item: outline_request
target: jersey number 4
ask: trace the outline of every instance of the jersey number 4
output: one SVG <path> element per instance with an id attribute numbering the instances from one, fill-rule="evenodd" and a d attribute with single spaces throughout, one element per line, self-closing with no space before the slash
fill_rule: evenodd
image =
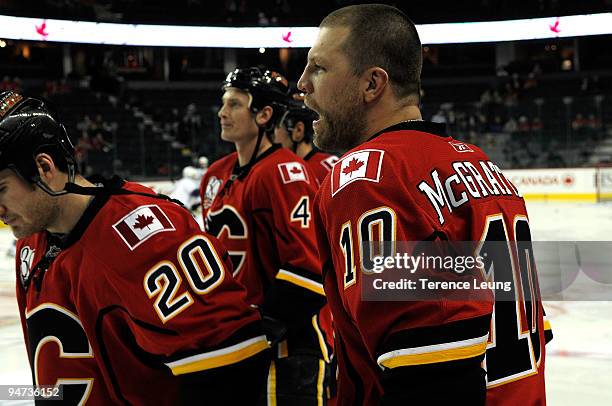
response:
<path id="1" fill-rule="evenodd" d="M 299 222 L 302 229 L 303 228 L 308 228 L 310 223 L 311 215 L 310 211 L 309 198 L 308 196 L 302 196 L 296 205 L 293 209 L 291 213 L 290 222 Z"/>
<path id="2" fill-rule="evenodd" d="M 184 275 L 187 279 L 192 291 L 199 295 L 207 294 L 218 286 L 224 279 L 225 271 L 223 263 L 210 241 L 206 237 L 199 235 L 188 240 L 179 248 L 177 257 Z M 192 295 L 188 290 L 178 295 L 179 288 L 182 281 L 181 274 L 173 263 L 169 261 L 161 261 L 147 272 L 144 278 L 144 287 L 149 298 L 155 298 L 154 307 L 162 322 L 165 323 L 183 311 L 194 302 Z"/>

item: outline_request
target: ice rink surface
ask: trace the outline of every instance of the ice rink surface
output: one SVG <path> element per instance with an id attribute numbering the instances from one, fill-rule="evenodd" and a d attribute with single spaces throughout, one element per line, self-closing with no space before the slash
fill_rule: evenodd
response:
<path id="1" fill-rule="evenodd" d="M 547 347 L 546 372 L 548 405 L 584 405 L 595 406 L 612 405 L 612 301 L 567 301 L 544 302 L 545 307 L 554 332 L 554 339 Z M 612 241 L 612 204 L 562 203 L 530 203 L 528 205 L 533 241 Z M 31 378 L 15 298 L 14 259 L 5 255 L 13 241 L 8 229 L 4 228 L 0 230 L 0 384 L 31 384 Z M 0 404 L 12 404 L 7 402 L 0 401 Z M 588 283 L 588 278 L 580 275 Z"/>

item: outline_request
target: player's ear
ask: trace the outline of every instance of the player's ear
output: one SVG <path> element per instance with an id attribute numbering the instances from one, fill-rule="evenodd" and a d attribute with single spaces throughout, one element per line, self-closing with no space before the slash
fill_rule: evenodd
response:
<path id="1" fill-rule="evenodd" d="M 272 117 L 273 113 L 273 109 L 269 106 L 265 106 L 257 112 L 255 119 L 258 126 L 264 126 Z"/>
<path id="2" fill-rule="evenodd" d="M 45 181 L 48 184 L 56 177 L 58 170 L 53 159 L 49 154 L 45 153 L 40 153 L 35 156 L 35 161 L 38 173 L 41 179 Z"/>
<path id="3" fill-rule="evenodd" d="M 304 137 L 304 123 L 300 121 L 295 126 L 291 135 L 291 137 L 293 141 L 298 143 L 303 141 Z"/>
<path id="4" fill-rule="evenodd" d="M 362 82 L 364 102 L 369 103 L 379 98 L 387 86 L 389 81 L 388 73 L 383 69 L 379 67 L 373 67 L 366 70 L 361 76 Z"/>

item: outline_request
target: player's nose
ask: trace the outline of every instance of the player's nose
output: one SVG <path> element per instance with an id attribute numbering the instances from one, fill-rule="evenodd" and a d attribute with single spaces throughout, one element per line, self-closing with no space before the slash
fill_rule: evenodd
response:
<path id="1" fill-rule="evenodd" d="M 297 85 L 299 90 L 307 94 L 313 93 L 312 92 L 312 84 L 310 81 L 306 70 L 305 69 L 297 83 Z"/>
<path id="2" fill-rule="evenodd" d="M 225 107 L 224 105 L 220 107 L 217 114 L 218 117 L 221 118 L 227 117 L 227 114 L 225 112 Z"/>

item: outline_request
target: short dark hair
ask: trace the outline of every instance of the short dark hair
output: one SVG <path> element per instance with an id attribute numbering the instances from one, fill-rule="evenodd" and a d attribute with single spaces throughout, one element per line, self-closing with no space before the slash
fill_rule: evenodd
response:
<path id="1" fill-rule="evenodd" d="M 360 74 L 370 67 L 377 66 L 386 71 L 393 86 L 396 97 L 401 98 L 413 96 L 419 101 L 420 89 L 420 78 L 422 66 L 422 54 L 421 43 L 414 23 L 400 10 L 392 6 L 380 4 L 364 4 L 348 6 L 334 11 L 321 21 L 320 27 L 333 27 L 344 26 L 349 28 L 350 32 L 342 47 L 347 55 L 354 69 L 354 74 Z"/>

